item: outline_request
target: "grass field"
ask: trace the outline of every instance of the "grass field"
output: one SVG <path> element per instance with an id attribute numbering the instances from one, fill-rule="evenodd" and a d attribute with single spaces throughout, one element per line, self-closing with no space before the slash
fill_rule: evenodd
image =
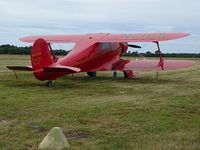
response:
<path id="1" fill-rule="evenodd" d="M 18 73 L 19 79 L 15 79 L 14 73 L 5 68 L 6 65 L 27 65 L 29 62 L 29 56 L 0 55 L 0 150 L 35 150 L 51 128 L 57 126 L 61 128 L 67 138 L 72 150 L 80 149 L 119 150 L 128 149 L 169 150 L 178 149 L 183 150 L 196 149 L 200 149 L 200 62 L 197 58 L 196 63 L 192 68 L 175 71 L 161 72 L 157 81 L 155 78 L 156 72 L 148 73 L 138 72 L 137 78 L 129 79 L 124 79 L 120 77 L 117 79 L 113 79 L 112 72 L 97 72 L 98 78 L 89 78 L 82 74 L 71 76 L 66 76 L 55 81 L 53 87 L 47 88 L 44 82 L 37 81 L 31 73 L 22 72 Z"/>

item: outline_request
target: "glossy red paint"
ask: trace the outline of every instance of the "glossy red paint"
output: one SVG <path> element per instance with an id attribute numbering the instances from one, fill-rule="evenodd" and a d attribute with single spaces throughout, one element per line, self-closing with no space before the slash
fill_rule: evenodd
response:
<path id="1" fill-rule="evenodd" d="M 16 70 L 26 70 L 30 71 L 32 70 L 36 78 L 40 80 L 54 80 L 62 76 L 73 73 L 86 72 L 92 72 L 108 70 L 115 70 L 124 71 L 125 77 L 129 78 L 134 77 L 133 70 L 157 70 L 163 67 L 164 70 L 171 69 L 175 69 L 187 67 L 191 66 L 195 62 L 191 61 L 166 61 L 162 60 L 162 62 L 158 60 L 157 61 L 151 60 L 146 61 L 142 61 L 134 60 L 136 61 L 122 60 L 120 57 L 127 51 L 128 47 L 128 42 L 156 42 L 170 40 L 184 37 L 190 35 L 185 33 L 157 33 L 135 34 L 97 34 L 75 35 L 57 35 L 35 36 L 31 36 L 22 38 L 19 40 L 26 42 L 34 42 L 31 52 L 31 61 L 32 67 L 8 66 L 9 69 Z M 74 48 L 71 50 L 69 54 L 64 57 L 59 59 L 52 54 L 49 47 L 49 43 L 76 43 Z"/>

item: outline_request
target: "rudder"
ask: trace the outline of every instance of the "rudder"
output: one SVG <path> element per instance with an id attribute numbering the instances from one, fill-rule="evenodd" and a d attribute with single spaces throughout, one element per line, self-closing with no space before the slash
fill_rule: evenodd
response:
<path id="1" fill-rule="evenodd" d="M 54 63 L 53 58 L 53 56 L 52 56 L 47 42 L 43 39 L 39 39 L 35 41 L 31 50 L 31 61 L 32 67 L 34 71 L 41 71 L 42 68 L 53 64 Z"/>
<path id="2" fill-rule="evenodd" d="M 38 80 L 53 80 L 52 74 L 46 73 L 43 68 L 46 67 L 48 67 L 54 64 L 53 54 L 52 56 L 48 43 L 43 39 L 39 39 L 35 41 L 31 50 L 31 62 L 34 75 Z"/>

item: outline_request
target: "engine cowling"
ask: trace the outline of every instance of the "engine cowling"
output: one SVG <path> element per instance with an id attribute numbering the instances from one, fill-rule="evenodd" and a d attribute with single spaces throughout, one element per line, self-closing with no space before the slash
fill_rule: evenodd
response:
<path id="1" fill-rule="evenodd" d="M 120 43 L 121 48 L 122 50 L 120 56 L 123 56 L 121 55 L 125 54 L 128 49 L 128 43 L 124 42 L 122 43 Z"/>

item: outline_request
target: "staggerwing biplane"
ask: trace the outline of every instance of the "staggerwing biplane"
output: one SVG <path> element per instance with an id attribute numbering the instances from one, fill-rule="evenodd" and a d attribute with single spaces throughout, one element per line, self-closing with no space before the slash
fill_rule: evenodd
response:
<path id="1" fill-rule="evenodd" d="M 159 42 L 181 38 L 188 36 L 190 34 L 182 33 L 149 33 L 127 34 L 118 34 L 101 33 L 97 34 L 73 35 L 53 35 L 31 36 L 26 37 L 19 39 L 24 42 L 33 43 L 30 56 L 31 62 L 31 66 L 8 66 L 6 67 L 12 70 L 32 71 L 35 77 L 39 80 L 47 80 L 47 86 L 51 85 L 53 80 L 57 79 L 59 77 L 70 74 L 83 72 L 87 72 L 88 76 L 92 77 L 96 76 L 96 71 L 101 71 L 110 70 L 114 71 L 113 75 L 116 76 L 116 71 L 123 71 L 125 78 L 132 78 L 134 75 L 134 70 L 166 70 L 183 68 L 191 66 L 195 62 L 187 60 L 164 60 L 160 49 Z M 156 44 L 158 49 L 156 51 L 157 54 L 158 52 L 159 60 L 125 60 L 120 57 L 125 54 L 129 47 L 136 48 L 141 48 L 140 46 L 131 44 L 128 42 L 152 42 Z M 75 43 L 75 45 L 72 49 L 67 55 L 62 58 L 59 58 L 54 55 L 51 46 L 52 43 Z"/>

